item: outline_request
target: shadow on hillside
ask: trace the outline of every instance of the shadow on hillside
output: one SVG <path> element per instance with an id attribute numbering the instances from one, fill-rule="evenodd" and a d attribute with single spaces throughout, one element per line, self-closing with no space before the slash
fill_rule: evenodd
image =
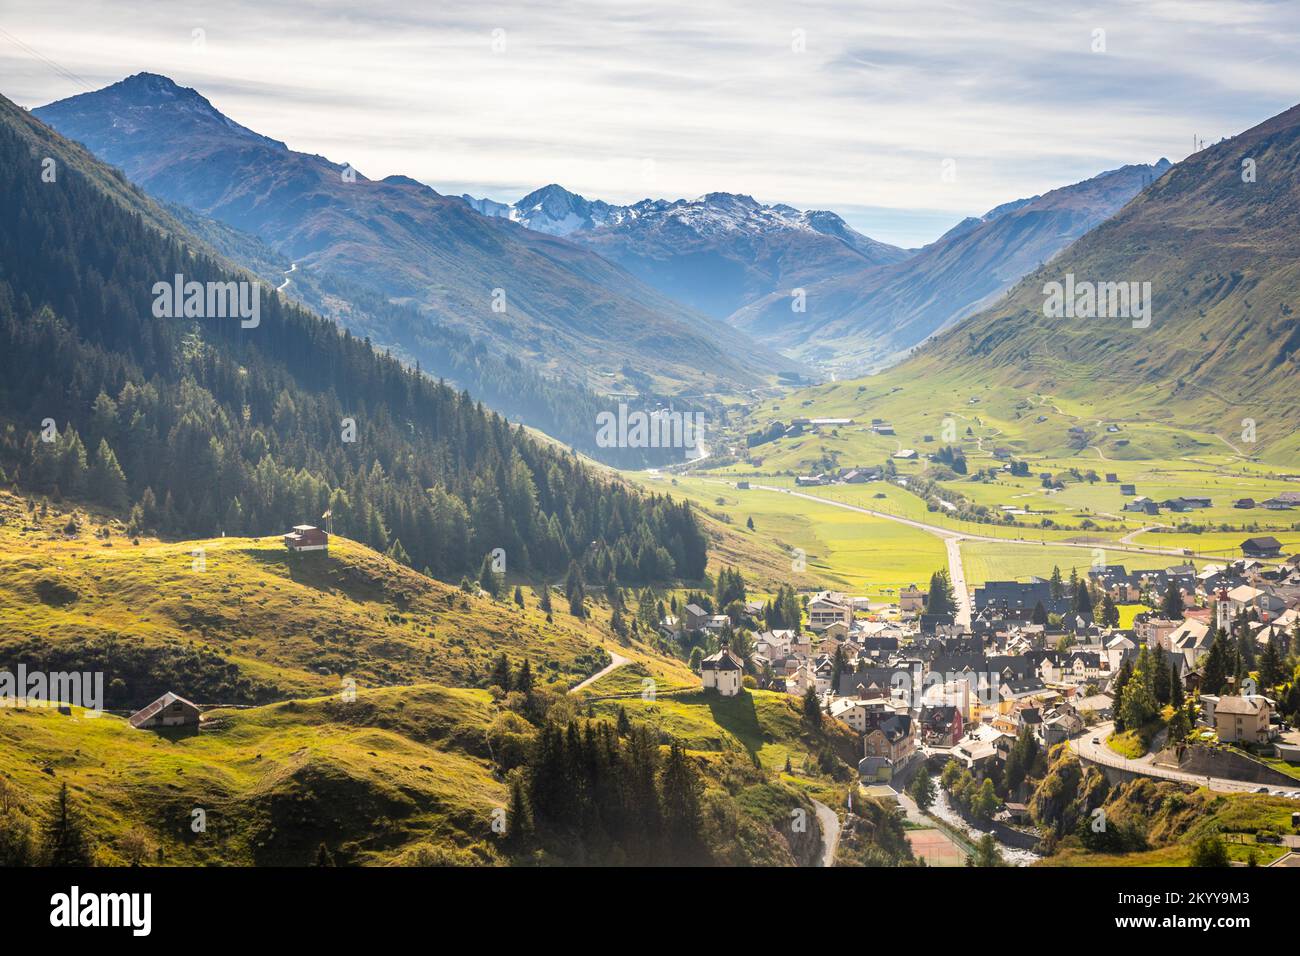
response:
<path id="1" fill-rule="evenodd" d="M 745 748 L 752 758 L 763 744 L 764 732 L 759 720 L 753 696 L 745 690 L 735 697 L 727 698 L 714 693 L 702 692 L 691 701 L 707 704 L 714 722 L 734 736 Z"/>
<path id="2" fill-rule="evenodd" d="M 186 725 L 182 726 L 151 728 L 144 728 L 136 731 L 142 733 L 148 733 L 171 742 L 178 742 L 190 738 L 199 736 L 200 730 L 200 725 Z"/>

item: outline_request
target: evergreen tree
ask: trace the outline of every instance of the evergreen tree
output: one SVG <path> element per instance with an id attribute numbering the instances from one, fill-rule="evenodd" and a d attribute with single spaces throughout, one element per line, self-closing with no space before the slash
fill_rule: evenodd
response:
<path id="1" fill-rule="evenodd" d="M 1107 593 L 1102 600 L 1101 625 L 1107 628 L 1115 628 L 1119 626 L 1120 620 L 1120 613 L 1111 595 Z"/>
<path id="2" fill-rule="evenodd" d="M 1282 662 L 1274 638 L 1270 638 L 1259 658 L 1259 677 L 1262 688 L 1266 691 L 1281 683 L 1283 677 Z"/>
<path id="3" fill-rule="evenodd" d="M 1228 649 L 1228 635 L 1220 628 L 1216 632 L 1205 660 L 1202 684 L 1205 693 L 1218 694 L 1222 692 L 1227 683 L 1228 677 L 1235 672 L 1235 664 Z"/>
<path id="4" fill-rule="evenodd" d="M 565 585 L 565 592 L 571 615 L 578 618 L 585 618 L 586 612 L 584 603 L 585 597 L 585 587 L 581 570 L 575 560 L 570 563 Z"/>
<path id="5" fill-rule="evenodd" d="M 80 813 L 69 795 L 67 784 L 63 783 L 48 808 L 42 836 L 42 848 L 45 865 L 52 867 L 80 867 L 93 865 L 93 857 L 89 837 Z"/>
<path id="6" fill-rule="evenodd" d="M 703 788 L 698 772 L 687 756 L 684 748 L 675 741 L 671 746 L 661 775 L 662 807 L 664 832 L 672 862 L 678 865 L 688 865 L 703 862 L 706 855 L 702 837 L 701 799 Z"/>
<path id="7" fill-rule="evenodd" d="M 1163 662 L 1163 654 L 1157 650 L 1152 652 L 1153 684 L 1153 690 L 1156 701 L 1162 705 L 1170 703 L 1172 698 L 1171 669 L 1172 665 L 1166 667 Z"/>
<path id="8" fill-rule="evenodd" d="M 1154 677 L 1153 668 L 1156 662 L 1145 645 L 1141 650 L 1131 678 L 1124 686 L 1122 708 L 1124 725 L 1127 729 L 1138 730 L 1150 721 L 1156 715 L 1158 708 L 1154 687 Z M 1163 669 L 1162 662 L 1159 669 Z"/>
<path id="9" fill-rule="evenodd" d="M 1042 626 L 1046 626 L 1049 622 L 1047 610 L 1040 599 L 1035 604 L 1032 614 L 1031 623 Z"/>
<path id="10" fill-rule="evenodd" d="M 490 553 L 484 556 L 479 570 L 478 583 L 481 589 L 494 599 L 498 597 L 501 589 L 501 580 L 497 572 L 493 568 L 492 557 Z"/>
<path id="11" fill-rule="evenodd" d="M 509 805 L 507 809 L 507 844 L 516 852 L 530 842 L 533 834 L 533 821 L 521 777 L 515 773 L 511 782 Z"/>
<path id="12" fill-rule="evenodd" d="M 518 671 L 514 682 L 516 690 L 526 695 L 531 693 L 533 688 L 534 682 L 529 660 L 525 658 Z"/>
<path id="13" fill-rule="evenodd" d="M 335 860 L 326 843 L 321 841 L 318 848 L 314 866 L 319 867 L 333 867 L 336 865 Z"/>
<path id="14" fill-rule="evenodd" d="M 1185 606 L 1181 590 L 1176 581 L 1171 578 L 1162 600 L 1161 611 L 1163 617 L 1170 620 L 1184 620 Z"/>
<path id="15" fill-rule="evenodd" d="M 116 456 L 106 440 L 101 439 L 97 451 L 94 465 L 90 472 L 87 491 L 92 499 L 113 510 L 120 510 L 127 505 L 127 483 Z"/>
<path id="16" fill-rule="evenodd" d="M 1182 680 L 1176 663 L 1171 660 L 1170 667 L 1170 675 L 1169 679 L 1170 687 L 1170 697 L 1169 701 L 1175 708 L 1181 708 L 1184 704 L 1185 696 L 1185 692 Z"/>
<path id="17" fill-rule="evenodd" d="M 1065 591 L 1061 572 L 1059 566 L 1054 566 L 1049 581 L 1049 592 L 1053 601 L 1059 601 L 1064 597 Z"/>
<path id="18" fill-rule="evenodd" d="M 823 716 L 820 701 L 814 687 L 810 685 L 804 692 L 802 707 L 803 718 L 810 728 L 816 731 L 821 731 Z"/>
<path id="19" fill-rule="evenodd" d="M 927 598 L 926 614 L 941 615 L 956 613 L 957 603 L 947 569 L 941 569 L 932 573 Z"/>
<path id="20" fill-rule="evenodd" d="M 923 765 L 914 776 L 908 788 L 908 792 L 921 811 L 926 811 L 932 806 L 936 796 L 934 783 L 927 769 Z"/>
<path id="21" fill-rule="evenodd" d="M 511 688 L 511 668 L 507 657 L 504 652 L 499 655 L 495 663 L 489 680 L 490 684 L 500 687 L 502 691 L 509 692 Z"/>

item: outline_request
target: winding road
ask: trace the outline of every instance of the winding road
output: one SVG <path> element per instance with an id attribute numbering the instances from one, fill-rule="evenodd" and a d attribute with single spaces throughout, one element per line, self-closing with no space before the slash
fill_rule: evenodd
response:
<path id="1" fill-rule="evenodd" d="M 298 269 L 295 261 L 291 266 L 290 270 L 284 273 L 286 277 L 279 287 L 277 287 L 277 292 L 282 292 L 287 287 L 291 280 L 290 275 Z"/>
<path id="2" fill-rule="evenodd" d="M 1249 793 L 1259 791 L 1264 785 L 1257 783 L 1195 774 L 1154 764 L 1154 753 L 1135 759 L 1125 758 L 1108 747 L 1106 740 L 1114 728 L 1113 722 L 1107 722 L 1087 730 L 1080 736 L 1069 739 L 1068 744 L 1079 757 L 1090 762 L 1146 776 L 1165 779 L 1197 786 L 1205 786 L 1215 791 Z M 1269 785 L 1265 788 L 1270 794 L 1279 795 L 1300 791 L 1300 779 L 1293 785 Z"/>

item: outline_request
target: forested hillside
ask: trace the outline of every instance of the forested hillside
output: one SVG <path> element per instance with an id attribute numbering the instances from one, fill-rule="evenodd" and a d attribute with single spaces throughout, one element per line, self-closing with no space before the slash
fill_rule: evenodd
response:
<path id="1" fill-rule="evenodd" d="M 154 318 L 153 285 L 179 274 L 198 282 L 247 279 L 192 239 L 171 217 L 80 148 L 66 142 L 6 100 L 0 100 L 0 414 L 9 421 L 0 437 L 0 462 L 8 479 L 39 493 L 94 499 L 113 509 L 129 509 L 136 528 L 186 536 L 277 532 L 332 512 L 334 529 L 442 578 L 469 573 L 493 548 L 504 548 L 510 572 L 556 575 L 577 560 L 590 580 L 641 581 L 703 575 L 706 544 L 688 505 L 641 495 L 588 471 L 571 455 L 536 442 L 462 393 L 432 381 L 262 287 L 258 327 L 242 328 L 239 320 Z"/>

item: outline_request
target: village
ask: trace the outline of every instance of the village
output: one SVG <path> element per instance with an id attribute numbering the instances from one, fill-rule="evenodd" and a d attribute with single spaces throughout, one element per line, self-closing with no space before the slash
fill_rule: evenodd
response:
<path id="1" fill-rule="evenodd" d="M 1028 824 L 1027 787 L 1005 785 L 1008 763 L 1027 739 L 1042 752 L 1064 743 L 1083 760 L 1124 780 L 1145 775 L 1228 791 L 1300 798 L 1300 731 L 1295 730 L 1300 699 L 1271 696 L 1300 640 L 1300 554 L 1281 559 L 1275 539 L 1254 537 L 1241 542 L 1242 557 L 1223 564 L 1133 570 L 1121 565 L 1099 566 L 1072 580 L 1053 575 L 1024 581 L 991 581 L 972 590 L 970 626 L 959 623 L 946 571 L 935 572 L 928 590 L 914 585 L 900 590 L 896 603 L 874 606 L 866 599 L 828 590 L 804 594 L 799 627 L 764 628 L 771 606 L 747 600 L 739 621 L 692 602 L 662 622 L 661 631 L 680 640 L 691 632 L 718 649 L 697 661 L 704 691 L 732 697 L 750 688 L 784 691 L 856 733 L 861 744 L 857 772 L 863 794 L 895 800 L 916 811 L 907 793 L 917 773 L 966 773 L 973 782 L 998 781 L 1000 794 L 990 788 L 981 826 L 997 827 L 1005 846 L 1033 847 L 1037 842 Z M 1135 701 L 1125 708 L 1125 692 L 1144 680 L 1155 691 L 1144 715 L 1134 719 Z M 1117 744 L 1140 732 L 1148 743 L 1144 753 L 1134 753 Z M 1117 608 L 1142 605 L 1127 627 L 1119 627 Z M 1300 865 L 1295 852 L 1279 865 Z"/>

